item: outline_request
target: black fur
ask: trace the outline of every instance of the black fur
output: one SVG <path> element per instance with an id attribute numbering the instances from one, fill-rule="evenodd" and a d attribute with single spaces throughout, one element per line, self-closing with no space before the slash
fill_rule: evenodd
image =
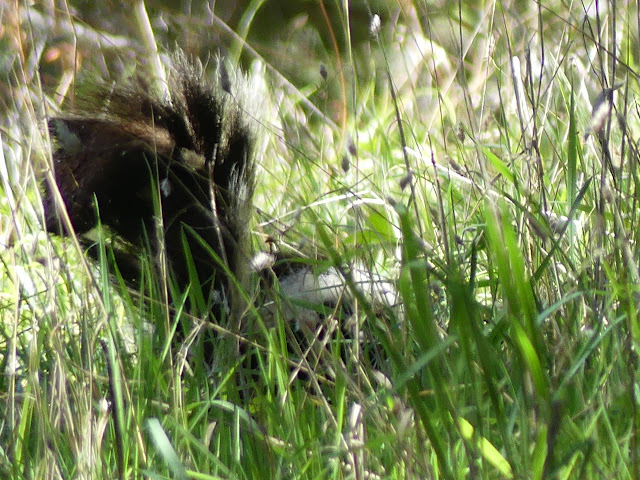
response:
<path id="1" fill-rule="evenodd" d="M 187 61 L 183 55 L 176 54 L 168 70 L 168 98 L 149 93 L 151 89 L 140 79 L 123 86 L 97 85 L 83 95 L 72 113 L 50 118 L 48 124 L 53 143 L 55 180 L 74 229 L 80 235 L 96 226 L 96 199 L 101 221 L 128 242 L 139 245 L 148 237 L 156 253 L 164 244 L 170 269 L 180 288 L 185 289 L 192 278 L 185 255 L 185 239 L 204 293 L 227 297 L 232 283 L 225 273 L 229 271 L 240 277 L 247 262 L 250 208 L 254 186 L 253 135 L 245 120 L 223 67 L 219 64 L 216 79 L 211 82 L 206 79 L 201 63 Z M 61 234 L 65 233 L 51 185 L 46 185 L 45 201 L 46 229 Z"/>

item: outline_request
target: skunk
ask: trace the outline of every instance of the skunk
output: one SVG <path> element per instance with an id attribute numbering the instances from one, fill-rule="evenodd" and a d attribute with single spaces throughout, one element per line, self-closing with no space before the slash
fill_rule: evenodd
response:
<path id="1" fill-rule="evenodd" d="M 251 271 L 265 279 L 266 272 L 276 277 L 287 302 L 274 301 L 262 311 L 267 315 L 277 315 L 275 305 L 280 305 L 280 314 L 299 325 L 311 325 L 320 318 L 315 311 L 294 305 L 316 303 L 335 306 L 344 299 L 354 300 L 345 289 L 344 272 L 334 267 L 316 276 L 308 267 L 295 262 L 284 262 L 269 255 L 267 261 L 257 261 L 251 251 L 250 230 L 256 170 L 254 129 L 242 99 L 247 89 L 246 80 L 237 72 L 231 77 L 222 60 L 217 60 L 215 79 L 207 80 L 201 62 L 187 60 L 184 54 L 174 54 L 168 69 L 167 95 L 157 94 L 141 79 L 124 86 L 97 86 L 81 95 L 75 110 L 49 119 L 48 126 L 53 145 L 53 164 L 55 185 L 45 185 L 44 206 L 47 230 L 60 234 L 69 234 L 61 212 L 65 210 L 75 233 L 82 234 L 96 226 L 98 219 L 133 247 L 137 254 L 147 241 L 155 255 L 165 251 L 170 274 L 181 292 L 197 281 L 208 301 L 206 315 L 218 322 L 223 314 L 242 315 L 244 308 L 238 289 L 247 287 Z M 362 269 L 348 269 L 352 284 L 369 298 L 388 306 L 395 305 L 395 291 L 390 283 L 372 276 Z M 271 290 L 272 282 L 263 290 Z"/>

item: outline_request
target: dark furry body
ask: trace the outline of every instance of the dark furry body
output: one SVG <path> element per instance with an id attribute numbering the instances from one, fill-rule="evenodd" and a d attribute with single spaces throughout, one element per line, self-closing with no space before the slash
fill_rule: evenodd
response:
<path id="1" fill-rule="evenodd" d="M 174 56 L 168 72 L 168 97 L 151 94 L 144 82 L 138 80 L 122 87 L 96 86 L 82 96 L 77 108 L 71 113 L 49 119 L 49 129 L 54 145 L 53 155 L 55 180 L 74 230 L 81 235 L 97 224 L 95 198 L 101 222 L 130 243 L 141 246 L 147 237 L 155 253 L 164 245 L 169 266 L 178 286 L 184 291 L 196 273 L 204 293 L 227 297 L 232 283 L 226 272 L 232 272 L 239 278 L 245 270 L 250 210 L 254 178 L 253 139 L 221 64 L 214 82 L 206 81 L 201 63 L 188 61 L 180 54 Z M 47 230 L 65 234 L 51 185 L 46 185 L 45 210 Z"/>

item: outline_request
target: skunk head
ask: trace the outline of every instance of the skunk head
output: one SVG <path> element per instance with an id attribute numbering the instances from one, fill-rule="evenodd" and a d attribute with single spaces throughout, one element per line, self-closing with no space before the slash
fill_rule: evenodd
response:
<path id="1" fill-rule="evenodd" d="M 201 63 L 187 60 L 183 54 L 174 55 L 168 67 L 167 95 L 157 94 L 141 79 L 122 85 L 95 85 L 83 96 L 73 111 L 49 119 L 48 123 L 53 145 L 53 166 L 56 185 L 45 185 L 45 213 L 48 230 L 65 234 L 59 213 L 65 207 L 76 233 L 83 233 L 96 226 L 96 211 L 102 222 L 127 241 L 138 245 L 146 235 L 157 249 L 163 240 L 169 262 L 180 285 L 185 286 L 190 277 L 185 254 L 192 256 L 201 283 L 219 290 L 226 282 L 223 271 L 239 272 L 238 264 L 247 246 L 251 199 L 254 187 L 253 133 L 241 103 L 243 79 L 239 73 L 236 83 L 232 83 L 222 61 L 218 61 L 215 79 L 207 80 Z M 60 192 L 62 204 L 56 201 L 55 188 Z"/>

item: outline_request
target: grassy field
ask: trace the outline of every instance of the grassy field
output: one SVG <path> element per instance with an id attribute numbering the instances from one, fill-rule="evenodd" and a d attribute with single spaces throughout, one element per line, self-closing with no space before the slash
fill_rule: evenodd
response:
<path id="1" fill-rule="evenodd" d="M 344 12 L 341 2 L 311 2 L 279 8 L 256 0 L 232 12 L 233 2 L 220 2 L 213 11 L 187 2 L 147 5 L 152 33 L 145 29 L 139 3 L 90 7 L 81 2 L 8 2 L 0 7 L 0 401 L 0 477 L 11 479 L 160 478 L 199 479 L 460 479 L 640 479 L 640 272 L 639 35 L 640 14 L 635 2 L 432 2 L 379 0 Z M 259 173 L 253 241 L 256 249 L 268 249 L 267 240 L 302 252 L 316 271 L 356 261 L 396 284 L 401 306 L 384 310 L 359 297 L 353 318 L 330 314 L 316 336 L 297 346 L 294 328 L 281 320 L 263 322 L 260 305 L 247 314 L 250 333 L 207 323 L 183 301 L 166 302 L 167 285 L 148 267 L 137 288 L 128 287 L 114 270 L 108 241 L 98 231 L 99 261 L 88 260 L 78 239 L 49 236 L 43 229 L 40 186 L 52 157 L 44 119 L 72 101 L 77 84 L 88 78 L 118 79 L 146 71 L 155 45 L 164 54 L 177 46 L 202 57 L 221 46 L 225 57 L 264 78 L 264 103 L 259 120 Z M 215 331 L 216 350 L 211 364 L 201 361 L 197 338 L 204 331 Z M 188 335 L 175 336 L 177 317 Z"/>

